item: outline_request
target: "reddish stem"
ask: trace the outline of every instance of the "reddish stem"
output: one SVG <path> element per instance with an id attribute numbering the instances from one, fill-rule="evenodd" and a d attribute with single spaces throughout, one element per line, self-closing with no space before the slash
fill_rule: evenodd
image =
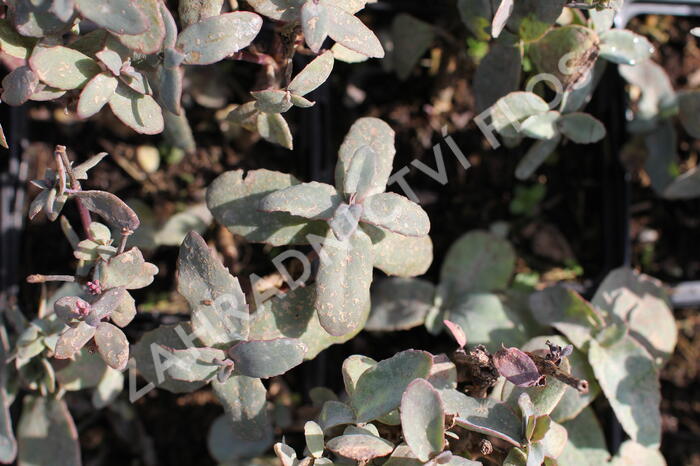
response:
<path id="1" fill-rule="evenodd" d="M 81 186 L 73 171 L 66 151 L 66 147 L 58 144 L 55 151 L 61 162 L 70 182 L 70 188 L 74 191 L 81 191 Z M 74 198 L 79 212 L 82 226 L 85 234 L 88 239 L 93 239 L 91 233 L 90 234 L 91 215 L 89 211 L 83 204 L 79 198 Z"/>

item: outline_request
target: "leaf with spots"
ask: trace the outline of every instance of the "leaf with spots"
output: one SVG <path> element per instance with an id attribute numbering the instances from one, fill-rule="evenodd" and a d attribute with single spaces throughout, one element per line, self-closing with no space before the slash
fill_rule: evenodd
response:
<path id="1" fill-rule="evenodd" d="M 80 88 L 88 82 L 92 77 L 101 72 L 99 65 L 90 57 L 76 50 L 62 46 L 42 47 L 35 49 L 29 61 L 29 65 L 39 79 L 48 85 L 60 89 L 68 90 Z"/>
<path id="2" fill-rule="evenodd" d="M 359 230 L 349 239 L 344 241 L 336 240 L 334 234 L 329 231 L 325 238 L 321 249 L 319 253 L 321 261 L 316 279 L 317 289 L 315 306 L 322 326 L 330 335 L 339 336 L 356 331 L 363 323 L 363 311 L 368 307 L 370 286 L 372 281 L 373 257 L 370 238 L 363 232 Z"/>
<path id="3" fill-rule="evenodd" d="M 133 0 L 75 0 L 75 5 L 83 17 L 93 22 L 99 26 L 115 34 L 135 35 L 144 33 L 148 30 L 149 24 L 141 4 L 142 0 L 137 1 Z"/>
<path id="4" fill-rule="evenodd" d="M 109 105 L 112 111 L 123 123 L 139 133 L 149 135 L 161 133 L 164 127 L 164 121 L 161 108 L 152 96 L 148 95 L 143 95 L 126 85 L 120 83 L 109 101 Z"/>
<path id="5" fill-rule="evenodd" d="M 195 232 L 190 232 L 181 245 L 177 264 L 178 272 L 178 292 L 186 298 L 192 311 L 192 324 L 195 334 L 205 345 L 212 346 L 231 343 L 235 341 L 247 339 L 249 331 L 249 313 L 245 297 L 236 278 L 232 276 L 209 248 L 201 236 Z"/>
<path id="6" fill-rule="evenodd" d="M 262 18 L 255 13 L 240 11 L 215 16 L 205 19 L 188 27 L 179 34 L 176 47 L 186 55 L 185 64 L 196 65 L 203 65 L 215 63 L 248 46 L 257 35 L 262 26 Z"/>
<path id="7" fill-rule="evenodd" d="M 364 371 L 356 382 L 354 392 L 351 396 L 351 402 L 357 416 L 358 423 L 368 422 L 381 417 L 399 407 L 403 393 L 408 385 L 417 378 L 425 378 L 429 375 L 433 361 L 430 353 L 414 350 L 406 350 L 376 364 Z"/>
<path id="8" fill-rule="evenodd" d="M 98 74 L 94 77 L 86 84 L 81 93 L 77 108 L 77 113 L 80 118 L 86 119 L 98 113 L 102 108 L 110 99 L 114 93 L 118 84 L 118 80 L 108 72 Z"/>
<path id="9" fill-rule="evenodd" d="M 212 390 L 222 404 L 227 417 L 230 421 L 234 431 L 237 435 L 246 440 L 258 440 L 267 436 L 270 429 L 266 408 L 266 390 L 260 379 L 238 375 L 234 375 L 225 382 L 212 381 Z"/>
<path id="10" fill-rule="evenodd" d="M 241 342 L 228 349 L 228 356 L 234 361 L 236 372 L 249 377 L 268 378 L 283 374 L 298 365 L 302 362 L 306 351 L 306 346 L 297 339 L 285 338 L 271 340 L 253 340 Z"/>

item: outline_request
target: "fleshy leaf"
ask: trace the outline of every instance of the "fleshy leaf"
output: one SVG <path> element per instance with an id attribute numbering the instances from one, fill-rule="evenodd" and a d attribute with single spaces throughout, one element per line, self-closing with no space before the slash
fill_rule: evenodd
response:
<path id="1" fill-rule="evenodd" d="M 297 339 L 285 338 L 271 340 L 255 340 L 240 342 L 228 350 L 228 354 L 235 364 L 235 372 L 251 377 L 268 378 L 283 374 L 298 365 L 302 362 L 306 351 L 306 346 Z"/>
<path id="2" fill-rule="evenodd" d="M 126 228 L 130 230 L 136 230 L 140 223 L 135 212 L 116 196 L 111 193 L 103 191 L 79 191 L 74 194 L 83 204 L 88 210 L 99 215 L 113 226 L 119 229 Z"/>
<path id="3" fill-rule="evenodd" d="M 390 278 L 381 281 L 372 288 L 372 309 L 369 320 L 365 326 L 365 330 L 374 331 L 389 331 L 406 330 L 423 324 L 428 311 L 432 308 L 435 295 L 435 286 L 426 280 L 418 279 Z"/>
<path id="4" fill-rule="evenodd" d="M 334 66 L 334 56 L 331 51 L 327 51 L 317 57 L 307 65 L 303 70 L 299 72 L 289 84 L 287 88 L 291 93 L 299 96 L 303 96 L 313 91 L 323 84 L 329 77 Z"/>
<path id="5" fill-rule="evenodd" d="M 86 55 L 76 50 L 62 46 L 44 47 L 34 51 L 29 61 L 29 65 L 41 81 L 55 88 L 68 90 L 79 88 L 86 84 L 92 77 L 101 72 L 99 65 L 92 59 Z"/>
<path id="6" fill-rule="evenodd" d="M 144 12 L 142 11 L 140 3 L 133 0 L 75 0 L 75 6 L 85 18 L 93 22 L 99 26 L 112 32 L 118 35 L 123 34 L 133 35 L 143 33 L 147 31 L 148 25 Z"/>
<path id="7" fill-rule="evenodd" d="M 472 291 L 491 291 L 505 288 L 509 282 L 515 266 L 515 253 L 509 242 L 490 233 L 482 231 L 473 231 L 462 236 L 453 243 L 447 253 L 440 272 L 441 282 L 445 289 L 446 295 L 453 298 L 460 294 Z"/>
<path id="8" fill-rule="evenodd" d="M 648 466 L 666 466 L 666 461 L 660 451 L 656 448 L 649 448 L 630 440 L 626 440 L 620 447 L 618 454 L 612 460 L 610 465 L 614 466 L 641 465 Z"/>
<path id="9" fill-rule="evenodd" d="M 178 11 L 180 19 L 184 26 L 185 27 L 203 20 L 207 18 L 219 15 L 221 12 L 224 0 L 184 0 L 179 2 Z"/>
<path id="10" fill-rule="evenodd" d="M 139 0 L 138 4 L 144 16 L 147 27 L 144 32 L 135 35 L 127 34 L 119 34 L 117 37 L 121 43 L 130 49 L 145 54 L 152 54 L 160 51 L 165 35 L 165 26 L 163 17 L 161 13 L 161 2 L 158 0 Z"/>
<path id="11" fill-rule="evenodd" d="M 432 25 L 404 13 L 400 13 L 394 19 L 391 30 L 394 42 L 393 59 L 395 68 L 398 75 L 399 79 L 403 80 L 407 79 L 420 59 L 434 42 L 435 38 L 435 33 Z"/>
<path id="12" fill-rule="evenodd" d="M 37 41 L 36 39 L 35 39 L 18 34 L 16 30 L 11 26 L 6 18 L 2 18 L 0 21 L 0 50 L 5 53 L 13 57 L 23 59 L 29 58 L 32 50 Z"/>
<path id="13" fill-rule="evenodd" d="M 600 56 L 605 59 L 618 64 L 635 65 L 648 59 L 655 49 L 646 38 L 629 30 L 623 29 L 611 29 L 600 34 Z"/>
<path id="14" fill-rule="evenodd" d="M 326 447 L 335 453 L 343 457 L 352 459 L 357 461 L 366 462 L 372 459 L 389 455 L 393 450 L 393 444 L 377 436 L 365 434 L 353 434 L 349 435 L 343 435 L 334 438 L 327 442 Z"/>
<path id="15" fill-rule="evenodd" d="M 439 394 L 428 381 L 421 379 L 416 379 L 408 385 L 402 397 L 401 406 L 401 418 L 403 435 L 412 452 L 423 461 L 427 461 L 443 450 L 445 427 L 443 405 Z"/>
<path id="16" fill-rule="evenodd" d="M 14 69 L 3 78 L 2 83 L 2 101 L 13 106 L 19 106 L 26 102 L 33 94 L 39 82 L 38 78 L 32 70 L 27 66 L 21 66 Z"/>
<path id="17" fill-rule="evenodd" d="M 55 358 L 60 359 L 65 359 L 72 358 L 74 354 L 80 350 L 95 334 L 95 327 L 93 327 L 84 322 L 80 322 L 74 327 L 68 327 L 61 334 L 56 344 L 54 355 Z"/>
<path id="18" fill-rule="evenodd" d="M 221 383 L 216 380 L 212 381 L 212 386 L 214 393 L 221 402 L 228 418 L 232 423 L 234 431 L 242 438 L 246 440 L 257 440 L 265 437 L 270 429 L 266 408 L 266 390 L 260 379 L 237 375 L 233 375 L 226 382 Z"/>
<path id="19" fill-rule="evenodd" d="M 278 113 L 269 113 L 261 112 L 257 115 L 256 122 L 257 130 L 262 138 L 272 143 L 278 144 L 285 148 L 292 150 L 293 148 L 293 138 L 288 124 L 282 115 Z"/>
<path id="20" fill-rule="evenodd" d="M 455 421 L 457 425 L 469 430 L 502 439 L 516 446 L 520 446 L 524 434 L 521 419 L 511 409 L 507 404 L 497 402 L 491 398 L 478 399 L 470 397 L 456 390 L 441 390 L 441 395 L 445 408 L 445 413 L 456 415 Z"/>
<path id="21" fill-rule="evenodd" d="M 329 19 L 327 28 L 328 34 L 333 40 L 358 53 L 375 58 L 383 58 L 385 53 L 383 48 L 379 40 L 371 30 L 366 26 L 356 17 L 344 10 L 333 5 L 327 4 L 326 7 L 328 11 Z"/>
<path id="22" fill-rule="evenodd" d="M 304 357 L 308 360 L 315 358 L 318 353 L 333 344 L 342 343 L 350 339 L 359 331 L 361 327 L 355 332 L 339 337 L 330 336 L 321 326 L 316 312 L 314 308 L 315 294 L 315 286 L 305 286 L 292 290 L 279 297 L 275 297 L 268 301 L 251 316 L 251 323 L 249 339 L 262 340 L 271 340 L 279 338 L 296 338 L 307 346 L 307 351 Z M 363 312 L 365 320 L 369 312 L 369 302 Z"/>
<path id="23" fill-rule="evenodd" d="M 394 143 L 395 133 L 388 124 L 377 118 L 368 117 L 357 120 L 350 129 L 340 149 L 335 172 L 335 184 L 338 189 L 345 188 L 345 180 L 353 158 L 361 147 L 368 146 L 377 158 L 376 165 L 376 176 L 372 185 L 379 191 L 371 190 L 367 195 L 383 192 L 391 173 L 395 151 Z"/>
<path id="24" fill-rule="evenodd" d="M 388 231 L 384 231 L 366 224 L 360 227 L 371 236 L 373 244 L 374 266 L 388 275 L 403 277 L 410 277 L 422 275 L 427 271 L 433 260 L 433 245 L 430 236 L 412 237 L 401 235 Z"/>
<path id="25" fill-rule="evenodd" d="M 203 65 L 215 63 L 248 46 L 257 35 L 262 25 L 262 18 L 256 14 L 249 12 L 237 11 L 216 16 L 205 19 L 188 27 L 179 34 L 176 47 L 186 54 L 185 63 L 192 65 Z"/>
<path id="26" fill-rule="evenodd" d="M 535 293 L 530 298 L 530 306 L 535 317 L 542 325 L 548 325 L 554 327 L 567 337 L 576 347 L 583 350 L 585 344 L 591 337 L 591 330 L 603 327 L 605 323 L 598 311 L 574 291 L 558 284 Z"/>
<path id="27" fill-rule="evenodd" d="M 371 241 L 365 233 L 359 230 L 347 241 L 337 241 L 331 231 L 325 237 L 320 253 L 321 262 L 316 278 L 317 290 L 315 307 L 317 311 L 321 325 L 331 335 L 338 336 L 345 335 L 358 329 L 363 322 L 363 311 L 369 302 L 369 295 L 373 266 L 373 257 Z"/>
<path id="28" fill-rule="evenodd" d="M 304 427 L 305 438 L 307 447 L 311 455 L 315 458 L 319 458 L 322 456 L 324 449 L 324 436 L 323 431 L 319 425 L 312 421 L 307 421 Z"/>
<path id="29" fill-rule="evenodd" d="M 77 108 L 77 112 L 79 117 L 84 119 L 92 116 L 99 112 L 102 108 L 110 99 L 114 93 L 118 84 L 118 80 L 108 72 L 98 74 L 94 77 L 86 84 L 81 93 Z"/>
<path id="30" fill-rule="evenodd" d="M 269 90 L 255 91 L 250 93 L 256 99 L 256 108 L 262 112 L 273 113 L 283 113 L 289 110 L 293 105 L 291 101 L 291 94 L 288 92 L 283 90 L 279 90 L 267 89 Z"/>
<path id="31" fill-rule="evenodd" d="M 128 86 L 120 83 L 109 101 L 109 105 L 112 111 L 123 123 L 139 133 L 148 135 L 162 133 L 164 126 L 164 122 L 161 108 L 152 96 L 140 94 Z"/>
<path id="32" fill-rule="evenodd" d="M 196 335 L 205 344 L 211 346 L 222 344 L 230 344 L 235 341 L 247 339 L 249 331 L 249 315 L 245 298 L 237 279 L 229 274 L 227 270 L 208 247 L 202 237 L 191 231 L 185 239 L 180 249 L 178 260 L 178 292 L 186 298 L 192 310 L 192 325 Z"/>
<path id="33" fill-rule="evenodd" d="M 597 466 L 602 464 L 606 464 L 610 456 L 608 452 L 604 434 L 592 408 L 586 408 L 575 418 L 563 424 L 567 431 L 568 435 L 568 441 L 558 460 L 563 465 L 570 464 L 584 466 Z"/>
<path id="34" fill-rule="evenodd" d="M 403 393 L 410 382 L 417 378 L 428 378 L 432 364 L 432 358 L 429 353 L 413 350 L 408 350 L 399 353 L 388 359 L 381 361 L 364 372 L 357 381 L 354 392 L 351 397 L 351 402 L 357 416 L 357 423 L 368 422 L 389 413 L 400 405 Z"/>
<path id="35" fill-rule="evenodd" d="M 129 343 L 123 332 L 117 327 L 107 322 L 101 322 L 97 327 L 95 335 L 95 340 L 98 350 L 105 361 L 110 367 L 120 371 L 125 368 L 129 358 Z"/>
<path id="36" fill-rule="evenodd" d="M 346 404 L 339 401 L 335 401 L 331 400 L 324 403 L 319 418 L 320 424 L 325 431 L 341 425 L 351 424 L 355 422 L 355 415 L 351 407 Z"/>
<path id="37" fill-rule="evenodd" d="M 341 201 L 340 197 L 334 187 L 325 183 L 311 182 L 294 185 L 269 194 L 260 201 L 259 210 L 266 212 L 286 212 L 292 215 L 312 219 L 330 219 Z"/>
<path id="38" fill-rule="evenodd" d="M 164 325 L 144 334 L 141 339 L 134 347 L 131 353 L 135 360 L 139 372 L 148 382 L 153 383 L 156 387 L 176 393 L 185 393 L 194 391 L 205 385 L 204 381 L 192 382 L 187 382 L 176 380 L 169 376 L 167 369 L 169 359 L 163 360 L 165 355 L 160 355 L 158 349 L 164 347 L 179 350 L 186 350 L 186 344 L 175 329 L 183 330 L 186 335 L 192 332 L 189 324 L 183 324 L 176 327 Z"/>
<path id="39" fill-rule="evenodd" d="M 305 3 L 305 0 L 251 0 L 247 2 L 260 14 L 275 20 L 288 22 L 297 19 L 299 16 L 302 5 Z"/>
<path id="40" fill-rule="evenodd" d="M 306 1 L 303 5 L 300 12 L 301 18 L 301 24 L 305 40 L 310 49 L 315 53 L 318 53 L 328 35 L 329 14 L 326 5 L 320 2 L 310 2 Z"/>
<path id="41" fill-rule="evenodd" d="M 103 288 L 107 289 L 124 286 L 127 289 L 139 289 L 148 286 L 154 280 L 154 275 L 158 273 L 158 269 L 155 265 L 145 261 L 140 250 L 136 248 L 132 249 L 113 257 L 106 263 L 100 263 L 100 281 Z"/>
<path id="42" fill-rule="evenodd" d="M 562 137 L 558 135 L 551 139 L 549 139 L 536 141 L 528 150 L 524 157 L 521 159 L 516 168 L 515 175 L 519 180 L 524 180 L 530 177 L 546 160 L 556 149 Z"/>
<path id="43" fill-rule="evenodd" d="M 700 91 L 692 90 L 688 91 L 679 92 L 677 97 L 679 109 L 679 118 L 686 132 L 694 138 L 700 137 L 700 119 L 698 116 L 698 112 L 700 109 Z"/>
<path id="44" fill-rule="evenodd" d="M 215 376 L 220 366 L 214 363 L 215 360 L 223 361 L 226 357 L 226 353 L 222 350 L 214 348 L 200 348 L 192 347 L 184 349 L 174 349 L 166 348 L 171 354 L 168 359 L 174 363 L 167 368 L 168 375 L 177 380 L 188 382 L 208 381 Z"/>
<path id="45" fill-rule="evenodd" d="M 661 436 L 661 421 L 659 406 L 661 399 L 657 370 L 651 357 L 644 348 L 629 336 L 625 336 L 612 345 L 604 347 L 594 340 L 590 340 L 589 360 L 601 387 L 622 426 L 632 439 L 646 446 L 655 447 L 659 445 Z"/>
<path id="46" fill-rule="evenodd" d="M 327 226 L 321 222 L 309 223 L 306 219 L 285 213 L 270 213 L 262 215 L 258 210 L 260 201 L 267 195 L 275 191 L 299 184 L 298 180 L 292 176 L 267 170 L 250 171 L 244 179 L 242 169 L 223 173 L 207 189 L 207 205 L 216 219 L 235 234 L 246 237 L 249 241 L 268 243 L 274 246 L 293 244 L 308 244 L 307 233 L 313 233 L 319 235 L 325 234 Z"/>
<path id="47" fill-rule="evenodd" d="M 208 433 L 207 442 L 208 448 L 210 453 L 215 460 L 222 463 L 233 462 L 240 459 L 256 457 L 266 452 L 269 448 L 273 441 L 271 431 L 269 436 L 265 436 L 258 440 L 246 440 L 241 438 L 239 433 L 235 430 L 230 421 L 226 416 L 219 416 L 213 423 Z"/>
<path id="48" fill-rule="evenodd" d="M 598 120 L 590 115 L 585 113 L 576 112 L 564 115 L 558 120 L 557 125 L 561 133 L 576 143 L 581 144 L 588 144 L 597 142 L 604 138 L 606 134 L 605 126 Z"/>
<path id="49" fill-rule="evenodd" d="M 656 358 L 662 361 L 668 360 L 673 352 L 677 339 L 677 326 L 670 305 L 670 301 L 660 282 L 647 275 L 639 273 L 629 268 L 623 267 L 610 272 L 601 284 L 592 300 L 592 304 L 606 311 L 614 313 L 625 321 L 629 327 L 630 335 L 638 341 Z"/>
<path id="50" fill-rule="evenodd" d="M 82 465 L 77 429 L 64 400 L 58 400 L 52 397 L 26 395 L 23 401 L 22 415 L 20 419 L 17 432 L 19 451 L 18 464 L 24 466 L 41 466 L 45 465 L 60 466 L 78 466 Z"/>
<path id="51" fill-rule="evenodd" d="M 549 111 L 549 106 L 542 98 L 531 92 L 525 92 L 519 91 L 508 94 L 497 101 L 491 109 L 492 124 L 495 130 L 507 137 L 517 137 L 517 125 L 533 115 L 543 114 Z"/>
<path id="52" fill-rule="evenodd" d="M 533 360 L 526 354 L 517 348 L 512 347 L 508 348 L 504 347 L 493 355 L 493 361 L 500 374 L 513 384 L 522 387 L 531 387 L 537 385 L 540 381 L 542 377 L 537 368 Z"/>
<path id="53" fill-rule="evenodd" d="M 580 82 L 593 66 L 598 53 L 598 36 L 593 30 L 579 25 L 569 25 L 550 29 L 544 36 L 529 46 L 529 55 L 537 70 L 542 73 L 549 73 L 556 77 L 565 91 Z M 561 66 L 563 56 L 569 57 L 567 61 Z"/>
<path id="54" fill-rule="evenodd" d="M 363 207 L 361 221 L 366 222 L 384 229 L 406 236 L 422 236 L 427 235 L 430 229 L 430 220 L 425 212 L 419 205 L 400 195 L 393 193 L 378 193 L 367 198 L 363 203 Z"/>

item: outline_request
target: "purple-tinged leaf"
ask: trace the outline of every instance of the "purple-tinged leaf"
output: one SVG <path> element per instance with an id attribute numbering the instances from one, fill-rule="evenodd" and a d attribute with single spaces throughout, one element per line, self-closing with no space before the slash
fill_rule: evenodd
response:
<path id="1" fill-rule="evenodd" d="M 96 331 L 95 327 L 91 326 L 84 322 L 80 322 L 74 327 L 68 327 L 60 336 L 56 344 L 54 357 L 58 359 L 67 359 L 72 358 L 74 354 L 78 351 L 94 336 Z"/>
<path id="2" fill-rule="evenodd" d="M 121 43 L 130 49 L 146 55 L 159 52 L 163 43 L 166 32 L 164 21 L 161 11 L 161 6 L 165 8 L 164 2 L 157 0 L 138 0 L 138 4 L 141 10 L 144 15 L 147 26 L 146 30 L 139 34 L 132 35 L 122 34 L 116 36 Z"/>
<path id="3" fill-rule="evenodd" d="M 84 316 L 89 312 L 91 306 L 87 301 L 75 296 L 66 296 L 57 300 L 54 304 L 54 311 L 59 319 L 65 322 L 69 322 Z"/>
<path id="4" fill-rule="evenodd" d="M 74 194 L 83 204 L 87 209 L 103 218 L 113 226 L 120 229 L 125 228 L 133 231 L 138 228 L 140 223 L 137 214 L 115 195 L 104 191 L 79 191 Z"/>
<path id="5" fill-rule="evenodd" d="M 533 360 L 526 354 L 517 348 L 512 347 L 508 348 L 505 347 L 494 354 L 494 364 L 501 375 L 518 387 L 530 387 L 539 385 L 543 376 L 539 372 Z"/>
<path id="6" fill-rule="evenodd" d="M 117 287 L 124 287 L 128 290 L 133 289 L 139 289 L 148 286 L 153 280 L 154 275 L 158 273 L 158 269 L 155 265 L 145 261 L 140 250 L 135 247 L 129 250 L 111 258 L 107 263 L 100 263 L 99 267 L 100 281 L 103 289 L 109 289 Z"/>
<path id="7" fill-rule="evenodd" d="M 109 316 L 129 295 L 124 287 L 117 287 L 106 291 L 101 295 L 97 301 L 93 303 L 91 307 L 93 312 L 96 313 L 99 319 Z"/>
<path id="8" fill-rule="evenodd" d="M 331 451 L 343 457 L 352 459 L 366 464 L 369 460 L 389 455 L 393 450 L 393 444 L 379 437 L 368 434 L 351 434 L 349 435 L 343 435 L 334 438 L 327 442 L 326 447 Z"/>
<path id="9" fill-rule="evenodd" d="M 467 343 L 467 337 L 464 331 L 460 325 L 456 323 L 452 322 L 448 320 L 443 320 L 444 325 L 449 331 L 458 344 L 459 348 L 463 348 Z"/>
<path id="10" fill-rule="evenodd" d="M 114 369 L 120 371 L 126 368 L 129 357 L 129 343 L 123 332 L 117 327 L 107 322 L 101 322 L 97 327 L 95 335 L 95 340 L 99 353 L 107 364 Z"/>
<path id="11" fill-rule="evenodd" d="M 20 66 L 12 71 L 3 78 L 2 83 L 2 93 L 1 97 L 3 102 L 13 106 L 18 106 L 23 104 L 31 97 L 39 83 L 38 79 L 34 72 L 27 66 Z"/>

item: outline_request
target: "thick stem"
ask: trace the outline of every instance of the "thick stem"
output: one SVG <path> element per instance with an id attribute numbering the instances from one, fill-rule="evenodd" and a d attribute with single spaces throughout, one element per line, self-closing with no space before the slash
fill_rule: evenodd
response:
<path id="1" fill-rule="evenodd" d="M 69 180 L 71 190 L 76 191 L 81 191 L 81 186 L 73 171 L 66 151 L 66 147 L 61 145 L 57 145 L 55 151 L 57 158 L 60 158 L 60 165 L 62 165 Z M 91 216 L 89 210 L 85 207 L 80 199 L 74 198 L 79 212 L 82 226 L 85 234 L 88 239 L 93 239 L 90 232 Z M 59 172 L 61 169 L 59 165 Z"/>

